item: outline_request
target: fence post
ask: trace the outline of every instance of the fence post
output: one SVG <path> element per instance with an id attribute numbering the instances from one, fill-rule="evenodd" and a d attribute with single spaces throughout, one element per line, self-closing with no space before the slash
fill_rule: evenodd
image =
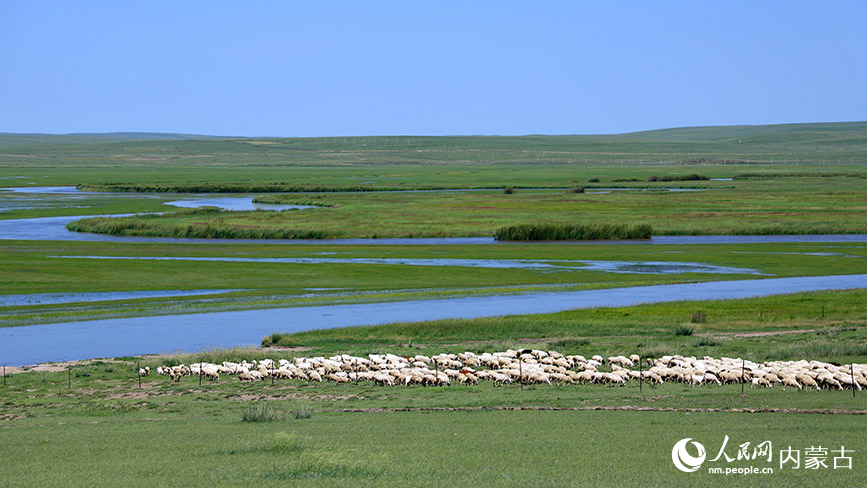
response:
<path id="1" fill-rule="evenodd" d="M 436 359 L 434 357 L 433 361 L 435 366 L 435 381 L 434 386 L 437 386 L 439 380 L 438 379 L 438 363 Z"/>
<path id="2" fill-rule="evenodd" d="M 742 396 L 744 393 L 744 387 L 745 367 L 745 359 L 742 359 L 742 376 L 741 380 L 742 390 Z"/>
<path id="3" fill-rule="evenodd" d="M 522 367 L 523 359 L 521 354 L 519 352 L 519 383 L 522 390 L 523 387 L 524 379 L 522 371 Z"/>

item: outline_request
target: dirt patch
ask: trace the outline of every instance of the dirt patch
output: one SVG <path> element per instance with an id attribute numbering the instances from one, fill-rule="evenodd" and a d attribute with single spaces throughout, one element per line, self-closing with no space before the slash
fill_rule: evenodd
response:
<path id="1" fill-rule="evenodd" d="M 353 394 L 339 395 L 324 394 L 320 395 L 312 395 L 301 393 L 287 393 L 282 395 L 266 394 L 243 394 L 235 398 L 239 401 L 258 401 L 263 400 L 267 401 L 274 400 L 284 400 L 288 399 L 297 400 L 336 401 L 343 401 L 351 399 L 364 399 L 363 396 Z"/>
<path id="2" fill-rule="evenodd" d="M 770 331 L 758 331 L 736 332 L 726 332 L 716 333 L 712 335 L 722 336 L 745 337 L 759 337 L 783 335 L 796 334 L 801 334 L 815 332 L 813 329 L 803 329 L 799 330 L 792 330 Z"/>
<path id="3" fill-rule="evenodd" d="M 167 395 L 154 394 L 153 392 L 143 391 L 132 391 L 134 392 L 129 392 L 113 394 L 108 395 L 108 399 L 125 399 L 146 400 L 154 397 L 167 396 Z"/>
<path id="4" fill-rule="evenodd" d="M 26 419 L 27 417 L 26 415 L 6 414 L 0 414 L 0 422 L 11 421 Z"/>
<path id="5" fill-rule="evenodd" d="M 302 346 L 265 346 L 261 349 L 270 351 L 293 352 L 309 351 L 312 350 L 317 349 L 316 347 Z"/>
<path id="6" fill-rule="evenodd" d="M 764 408 L 733 408 L 729 409 L 715 408 L 686 408 L 664 407 L 642 407 L 625 405 L 627 406 L 604 406 L 570 407 L 530 406 L 514 407 L 424 407 L 347 409 L 331 410 L 331 412 L 347 413 L 406 412 L 449 411 L 490 411 L 494 410 L 511 411 L 582 411 L 593 410 L 616 411 L 642 411 L 665 412 L 714 412 L 737 413 L 789 413 L 835 415 L 867 415 L 867 410 L 810 409 Z"/>
<path id="7" fill-rule="evenodd" d="M 5 367 L 6 374 L 16 374 L 28 372 L 62 372 L 72 367 L 88 365 L 95 363 L 93 362 L 115 363 L 125 364 L 125 362 L 109 358 L 98 358 L 94 359 L 58 362 L 41 363 L 33 366 L 15 367 Z"/>

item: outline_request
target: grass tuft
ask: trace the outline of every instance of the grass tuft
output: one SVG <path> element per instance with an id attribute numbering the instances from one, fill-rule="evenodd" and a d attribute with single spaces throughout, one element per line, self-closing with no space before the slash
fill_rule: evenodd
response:
<path id="1" fill-rule="evenodd" d="M 248 405 L 244 411 L 241 418 L 242 422 L 268 422 L 282 420 L 283 416 L 267 405 L 261 403 L 256 405 Z"/>
<path id="2" fill-rule="evenodd" d="M 312 417 L 313 410 L 311 404 L 305 401 L 303 401 L 298 403 L 296 407 L 293 411 L 294 419 L 308 419 Z"/>
<path id="3" fill-rule="evenodd" d="M 693 327 L 685 326 L 677 326 L 673 331 L 674 335 L 679 336 L 691 336 L 694 334 L 695 330 Z"/>

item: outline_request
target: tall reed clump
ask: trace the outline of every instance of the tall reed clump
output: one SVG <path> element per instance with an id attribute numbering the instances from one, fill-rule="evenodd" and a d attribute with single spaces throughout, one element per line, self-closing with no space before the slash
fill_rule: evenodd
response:
<path id="1" fill-rule="evenodd" d="M 69 231 L 119 235 L 155 237 L 193 238 L 269 239 L 328 239 L 340 237 L 340 233 L 324 230 L 308 230 L 271 225 L 267 223 L 281 217 L 278 212 L 246 212 L 249 217 L 258 219 L 260 226 L 241 226 L 225 222 L 220 216 L 229 216 L 241 212 L 229 212 L 206 208 L 200 209 L 186 210 L 158 215 L 139 215 L 132 217 L 123 217 L 113 218 L 97 217 L 84 219 L 66 224 Z M 170 221 L 175 217 L 185 217 L 194 215 L 209 218 L 206 222 L 187 223 Z"/>
<path id="2" fill-rule="evenodd" d="M 607 240 L 636 239 L 650 239 L 652 235 L 652 227 L 647 224 L 631 225 L 598 223 L 600 224 L 525 224 L 499 228 L 494 235 L 495 239 L 505 241 L 534 241 Z"/>
<path id="3" fill-rule="evenodd" d="M 671 175 L 656 176 L 656 175 L 651 176 L 648 178 L 648 182 L 661 182 L 684 181 L 694 181 L 709 180 L 708 176 L 701 175 L 693 173 L 693 174 L 671 176 Z"/>

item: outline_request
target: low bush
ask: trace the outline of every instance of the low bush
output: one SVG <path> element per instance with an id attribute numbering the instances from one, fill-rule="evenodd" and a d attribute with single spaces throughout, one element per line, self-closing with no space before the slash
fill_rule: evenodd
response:
<path id="1" fill-rule="evenodd" d="M 709 180 L 710 178 L 706 176 L 693 173 L 694 174 L 680 175 L 673 176 L 669 175 L 658 176 L 654 175 L 649 177 L 648 180 L 650 182 L 660 182 L 683 181 L 688 181 Z"/>
<path id="2" fill-rule="evenodd" d="M 685 326 L 679 326 L 674 329 L 674 335 L 679 336 L 691 336 L 694 334 L 695 330 L 693 327 Z"/>
<path id="3" fill-rule="evenodd" d="M 632 226 L 623 224 L 525 224 L 500 228 L 494 234 L 495 239 L 505 241 L 559 241 L 596 240 L 649 239 L 652 235 L 652 229 L 650 225 L 642 224 Z"/>

